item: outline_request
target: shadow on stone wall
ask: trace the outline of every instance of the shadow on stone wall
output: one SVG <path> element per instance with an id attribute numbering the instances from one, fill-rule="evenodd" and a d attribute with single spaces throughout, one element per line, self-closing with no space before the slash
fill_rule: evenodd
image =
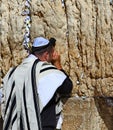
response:
<path id="1" fill-rule="evenodd" d="M 106 126 L 108 129 L 109 130 L 113 130 L 113 97 L 95 97 L 94 100 L 95 100 L 95 104 L 99 113 L 99 114 L 104 122 Z"/>

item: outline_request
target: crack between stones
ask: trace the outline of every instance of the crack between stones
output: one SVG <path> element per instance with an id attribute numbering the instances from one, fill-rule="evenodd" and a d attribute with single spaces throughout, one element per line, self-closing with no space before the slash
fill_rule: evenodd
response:
<path id="1" fill-rule="evenodd" d="M 69 51 L 70 47 L 69 34 L 69 26 L 68 15 L 66 3 L 64 0 L 64 9 L 66 17 L 67 30 L 66 35 L 67 42 L 68 52 L 68 56 L 69 62 L 68 60 L 69 72 L 68 70 L 70 76 L 70 68 L 71 68 L 70 64 L 71 62 L 70 57 L 69 53 L 70 55 Z"/>

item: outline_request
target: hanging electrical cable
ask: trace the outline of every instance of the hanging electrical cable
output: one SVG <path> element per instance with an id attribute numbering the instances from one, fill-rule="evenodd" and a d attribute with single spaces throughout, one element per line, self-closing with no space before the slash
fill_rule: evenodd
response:
<path id="1" fill-rule="evenodd" d="M 25 4 L 25 8 L 23 12 L 22 13 L 23 16 L 26 16 L 24 20 L 25 34 L 24 33 L 23 44 L 24 48 L 28 51 L 26 52 L 30 52 L 30 34 L 31 20 L 31 0 L 26 0 Z"/>

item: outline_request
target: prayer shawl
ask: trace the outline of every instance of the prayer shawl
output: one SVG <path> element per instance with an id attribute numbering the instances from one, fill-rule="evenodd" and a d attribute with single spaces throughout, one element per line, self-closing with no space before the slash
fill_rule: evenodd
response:
<path id="1" fill-rule="evenodd" d="M 38 62 L 36 66 L 36 79 L 35 79 L 33 70 L 33 66 L 36 61 L 36 57 L 31 56 L 25 59 L 15 70 L 13 69 L 9 70 L 9 71 L 6 75 L 3 80 L 4 96 L 3 106 L 2 109 L 6 108 L 5 109 L 5 110 L 6 111 L 2 110 L 2 115 L 4 115 L 4 121 L 3 130 L 41 130 L 40 125 L 40 119 L 39 115 L 43 109 L 51 99 L 59 86 L 62 84 L 66 77 L 66 75 L 62 72 L 56 69 L 54 65 L 49 64 L 46 62 Z M 37 87 L 34 87 L 34 80 L 36 80 L 36 83 Z M 37 105 L 39 101 L 39 106 L 37 106 Z"/>

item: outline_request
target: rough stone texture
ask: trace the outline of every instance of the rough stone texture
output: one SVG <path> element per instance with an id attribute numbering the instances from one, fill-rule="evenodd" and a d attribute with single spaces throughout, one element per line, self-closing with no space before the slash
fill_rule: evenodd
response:
<path id="1" fill-rule="evenodd" d="M 62 7 L 61 0 L 32 0 L 32 6 L 31 15 L 32 19 L 31 32 L 31 42 L 34 37 L 40 36 L 44 36 L 48 38 L 53 37 L 57 38 L 57 49 L 61 54 L 62 65 L 66 71 L 71 77 L 73 81 L 74 87 L 72 95 L 73 97 L 78 96 L 76 95 L 89 97 L 87 101 L 71 99 L 66 103 L 65 112 L 65 125 L 63 126 L 64 130 L 76 130 L 112 130 L 113 128 L 110 123 L 106 124 L 106 122 L 101 114 L 106 115 L 103 106 L 102 111 L 99 111 L 101 106 L 96 104 L 91 97 L 103 97 L 101 96 L 109 97 L 113 97 L 113 5 L 110 5 L 110 0 L 64 0 L 64 7 Z M 0 60 L 0 83 L 3 76 L 4 76 L 10 67 L 19 64 L 22 60 L 27 54 L 22 45 L 22 42 L 25 29 L 24 28 L 24 18 L 21 14 L 24 9 L 24 5 L 25 1 L 21 0 L 1 0 L 0 3 Z M 112 111 L 109 115 L 113 115 Z M 81 114 L 83 111 L 83 115 Z"/>
<path id="2" fill-rule="evenodd" d="M 78 98 L 72 97 L 74 98 L 70 98 L 66 103 L 64 107 L 64 117 L 63 130 L 113 130 L 113 122 L 112 124 L 113 116 L 113 100 L 112 98 L 106 99 L 108 98 L 99 97 L 91 98 Z"/>

